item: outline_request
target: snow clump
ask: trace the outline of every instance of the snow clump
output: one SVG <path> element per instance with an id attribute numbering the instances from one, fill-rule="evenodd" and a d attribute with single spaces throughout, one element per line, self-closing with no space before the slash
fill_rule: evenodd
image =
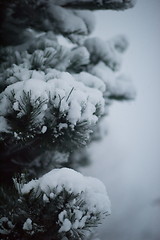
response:
<path id="1" fill-rule="evenodd" d="M 66 168 L 62 168 L 60 169 L 55 169 L 44 175 L 37 180 L 32 180 L 31 182 L 24 184 L 21 190 L 22 195 L 25 196 L 31 192 L 38 196 L 40 193 L 43 195 L 42 200 L 45 204 L 49 204 L 53 201 L 60 201 L 61 194 L 63 194 L 63 198 L 66 199 L 65 204 L 60 209 L 64 209 L 59 212 L 57 221 L 59 226 L 59 233 L 64 232 L 73 231 L 78 229 L 82 229 L 87 227 L 87 223 L 94 227 L 98 223 L 103 219 L 105 214 L 108 215 L 111 211 L 110 207 L 111 207 L 107 192 L 105 187 L 103 183 L 99 180 L 95 178 L 83 176 L 82 174 L 72 169 Z"/>

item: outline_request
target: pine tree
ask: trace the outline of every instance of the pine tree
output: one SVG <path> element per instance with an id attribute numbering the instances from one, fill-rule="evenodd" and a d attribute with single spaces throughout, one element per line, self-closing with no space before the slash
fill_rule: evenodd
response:
<path id="1" fill-rule="evenodd" d="M 102 1 L 62 0 L 10 0 L 6 1 L 0 0 L 1 31 L 0 48 L 0 162 L 0 178 L 1 182 L 0 195 L 1 206 L 0 217 L 0 239 L 13 240 L 40 239 L 44 240 L 73 239 L 94 239 L 93 233 L 87 231 L 98 225 L 104 217 L 110 215 L 110 202 L 104 184 L 96 178 L 85 177 L 77 171 L 79 166 L 87 164 L 88 160 L 86 145 L 101 137 L 101 121 L 108 113 L 108 109 L 113 100 L 132 100 L 135 96 L 135 91 L 130 80 L 126 76 L 119 73 L 121 65 L 121 59 L 128 46 L 128 40 L 123 36 L 117 36 L 112 39 L 104 41 L 98 38 L 88 37 L 94 29 L 94 15 L 90 10 L 104 9 L 123 10 L 133 6 L 135 1 L 127 0 L 106 0 Z"/>

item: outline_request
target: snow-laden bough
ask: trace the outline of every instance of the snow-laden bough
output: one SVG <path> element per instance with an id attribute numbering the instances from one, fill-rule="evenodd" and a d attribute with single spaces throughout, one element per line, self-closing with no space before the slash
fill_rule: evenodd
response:
<path id="1" fill-rule="evenodd" d="M 28 212 L 26 213 L 27 217 L 23 223 L 23 231 L 25 231 L 29 234 L 34 234 L 39 230 L 35 230 L 40 228 L 47 232 L 48 227 L 52 228 L 54 232 L 55 226 L 58 231 L 59 235 L 68 236 L 72 237 L 79 236 L 82 232 L 90 227 L 95 227 L 101 222 L 103 218 L 111 213 L 111 206 L 109 198 L 105 187 L 103 183 L 99 180 L 95 178 L 91 177 L 84 176 L 80 173 L 72 169 L 68 168 L 62 168 L 60 169 L 55 169 L 44 175 L 36 180 L 32 180 L 26 184 L 18 183 L 16 179 L 14 181 L 19 193 L 21 201 L 21 206 L 23 206 L 29 201 L 30 206 L 27 210 L 32 211 L 34 203 L 38 201 L 39 205 L 39 209 L 37 209 L 36 216 Z M 41 224 L 43 221 L 44 226 L 39 226 L 38 219 L 41 218 Z M 46 219 L 45 211 L 47 211 L 49 219 L 44 220 Z M 29 216 L 35 216 L 32 218 Z"/>

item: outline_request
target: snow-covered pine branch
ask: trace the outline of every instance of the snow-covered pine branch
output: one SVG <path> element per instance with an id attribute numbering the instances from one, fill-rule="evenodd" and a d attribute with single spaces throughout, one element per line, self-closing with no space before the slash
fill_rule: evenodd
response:
<path id="1" fill-rule="evenodd" d="M 62 6 L 65 7 L 80 9 L 100 10 L 108 10 L 106 9 L 115 10 L 124 10 L 130 8 L 132 8 L 135 4 L 136 1 L 134 0 L 51 0 L 57 4 Z"/>
<path id="2" fill-rule="evenodd" d="M 86 86 L 82 83 L 75 80 L 72 75 L 66 72 L 60 72 L 55 70 L 49 69 L 45 72 L 41 72 L 24 69 L 19 68 L 19 75 L 18 81 L 9 85 L 0 95 L 0 110 L 1 118 L 9 124 L 7 130 L 3 129 L 0 131 L 7 132 L 11 126 L 11 134 L 14 134 L 16 141 L 21 140 L 26 142 L 29 139 L 33 139 L 37 134 L 44 137 L 45 135 L 49 138 L 53 144 L 56 140 L 61 142 L 60 137 L 62 142 L 66 139 L 71 137 L 74 144 L 74 132 L 81 131 L 82 126 L 84 136 L 88 137 L 92 126 L 97 122 L 99 117 L 103 114 L 104 108 L 104 102 L 102 94 L 98 89 L 90 88 Z M 12 80 L 17 80 L 16 75 L 18 71 L 15 71 L 15 75 L 12 75 Z M 79 140 L 82 144 L 85 140 L 85 137 L 80 139 Z M 84 124 L 86 127 L 86 134 L 85 131 Z M 75 142 L 75 148 L 78 142 Z"/>
<path id="3" fill-rule="evenodd" d="M 124 76 L 120 75 L 119 71 L 121 64 L 122 55 L 125 51 L 128 45 L 127 39 L 122 36 L 118 36 L 107 41 L 103 41 L 97 38 L 89 38 L 84 41 L 84 45 L 79 46 L 71 45 L 67 47 L 60 43 L 55 34 L 50 32 L 41 34 L 28 44 L 22 49 L 11 47 L 2 48 L 1 53 L 2 63 L 0 69 L 0 134 L 1 156 L 5 165 L 5 161 L 9 164 L 12 157 L 16 165 L 22 166 L 28 168 L 37 157 L 41 159 L 40 155 L 48 150 L 68 153 L 74 150 L 82 147 L 93 138 L 94 131 L 99 128 L 95 126 L 99 122 L 102 117 L 108 113 L 108 107 L 111 103 L 113 99 L 120 100 L 129 100 L 135 98 L 135 91 L 131 82 Z M 57 166 L 57 157 L 52 157 L 53 161 L 50 166 Z M 24 151 L 26 152 L 25 157 L 21 160 Z M 38 160 L 42 167 L 44 164 Z"/>
<path id="4" fill-rule="evenodd" d="M 92 10 L 101 9 L 107 9 L 122 10 L 133 6 L 133 0 L 111 0 L 97 1 L 89 0 L 85 1 L 61 0 L 13 0 L 0 1 L 0 125 L 0 179 L 7 188 L 0 188 L 0 238 L 4 240 L 52 240 L 69 240 L 78 239 L 93 240 L 92 235 L 87 236 L 85 231 L 99 224 L 103 217 L 110 213 L 110 203 L 104 185 L 97 179 L 86 177 L 79 173 L 69 169 L 69 167 L 77 169 L 80 163 L 86 164 L 88 156 L 84 146 L 100 136 L 102 119 L 108 112 L 108 108 L 113 100 L 132 100 L 135 96 L 135 91 L 130 81 L 120 71 L 122 56 L 128 45 L 126 38 L 121 36 L 105 41 L 98 38 L 87 38 L 94 28 L 95 22 Z M 25 171 L 27 174 L 13 180 L 18 191 L 10 191 L 11 181 L 15 174 Z M 27 183 L 25 176 L 32 180 Z M 46 170 L 50 172 L 42 176 Z"/>
<path id="5" fill-rule="evenodd" d="M 93 14 L 89 10 L 107 9 L 118 10 L 122 10 L 130 8 L 134 6 L 135 0 L 80 0 L 41 0 L 37 1 L 33 0 L 28 0 L 24 1 L 18 0 L 10 1 L 12 0 L 4 1 L 0 0 L 0 34 L 1 36 L 0 41 L 0 45 L 4 46 L 9 45 L 17 45 L 28 41 L 33 38 L 33 33 L 28 29 L 32 29 L 38 31 L 48 31 L 50 30 L 58 32 L 66 36 L 70 39 L 75 42 L 80 42 L 81 36 L 90 34 L 94 28 L 94 18 Z M 79 9 L 84 9 L 87 11 L 79 11 Z"/>
<path id="6" fill-rule="evenodd" d="M 30 182 L 26 183 L 23 175 L 20 180 L 14 179 L 15 186 L 18 192 L 17 196 L 14 200 L 14 202 L 10 201 L 8 195 L 4 201 L 4 206 L 7 202 L 9 205 L 7 209 L 4 208 L 1 213 L 0 226 L 0 234 L 2 238 L 10 240 L 44 239 L 44 236 L 52 236 L 52 239 L 57 240 L 61 240 L 64 236 L 66 240 L 77 239 L 81 240 L 85 239 L 86 231 L 90 229 L 90 231 L 102 221 L 104 217 L 110 215 L 110 202 L 104 184 L 96 178 L 86 177 L 79 173 L 69 168 L 63 168 L 59 169 L 55 169 L 36 180 L 31 180 Z M 9 215 L 11 211 L 13 215 Z"/>
<path id="7" fill-rule="evenodd" d="M 122 55 L 128 44 L 127 40 L 123 36 L 119 36 L 107 41 L 103 41 L 97 38 L 90 38 L 86 40 L 82 46 L 67 47 L 58 43 L 58 40 L 52 32 L 40 35 L 23 50 L 16 50 L 14 46 L 1 49 L 1 56 L 3 60 L 0 69 L 0 108 L 1 118 L 0 131 L 2 140 L 10 138 L 11 142 L 7 140 L 13 146 L 15 143 L 21 151 L 20 144 L 30 147 L 33 143 L 46 150 L 51 147 L 57 145 L 61 148 L 68 146 L 67 152 L 71 150 L 73 146 L 77 148 L 86 144 L 90 138 L 93 127 L 104 114 L 108 112 L 108 107 L 112 99 L 133 99 L 135 95 L 134 87 L 132 86 L 131 82 L 126 79 L 119 76 L 119 71 Z M 7 155 L 17 151 L 16 147 L 7 151 Z M 105 103 L 105 112 L 104 109 L 104 101 Z"/>

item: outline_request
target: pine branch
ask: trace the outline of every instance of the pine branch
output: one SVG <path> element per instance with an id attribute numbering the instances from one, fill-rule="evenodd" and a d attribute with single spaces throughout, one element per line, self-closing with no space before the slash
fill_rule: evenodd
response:
<path id="1" fill-rule="evenodd" d="M 37 30 L 43 31 L 50 30 L 57 30 L 65 34 L 62 30 L 64 30 L 62 25 L 60 29 L 57 29 L 57 20 L 59 24 L 61 20 L 54 17 L 57 13 L 56 7 L 59 6 L 64 10 L 69 8 L 73 9 L 90 10 L 103 10 L 107 9 L 114 10 L 124 10 L 130 8 L 134 6 L 136 0 L 88 0 L 84 1 L 80 0 L 72 1 L 74 0 L 38 0 L 40 1 L 32 0 L 28 0 L 24 1 L 16 0 L 11 1 L 11 0 L 6 1 L 0 0 L 0 33 L 1 37 L 0 41 L 0 45 L 4 46 L 11 45 L 15 45 L 20 44 L 33 39 L 33 32 L 27 30 L 27 28 L 31 28 Z M 68 37 L 73 41 L 72 36 L 72 31 L 70 35 L 67 30 Z M 86 35 L 81 29 L 78 35 Z M 16 38 L 14 37 L 16 34 Z"/>
<path id="2" fill-rule="evenodd" d="M 106 192 L 102 183 L 92 178 L 88 178 L 73 170 L 66 168 L 54 170 L 44 175 L 37 180 L 31 180 L 30 182 L 26 183 L 25 175 L 23 174 L 13 179 L 17 192 L 12 191 L 9 189 L 0 188 L 0 195 L 2 210 L 0 217 L 0 239 L 14 240 L 45 239 L 52 240 L 50 239 L 62 240 L 64 236 L 67 239 L 75 239 L 84 240 L 85 232 L 91 228 L 96 227 L 107 214 L 103 212 L 110 212 L 110 203 Z M 95 192 L 97 184 L 99 187 L 99 194 Z M 52 176 L 53 180 L 48 182 L 48 176 Z M 65 175 L 65 179 L 60 182 L 58 181 Z M 97 206 L 99 201 L 101 201 L 101 207 Z M 104 197 L 107 203 L 104 205 Z M 93 198 L 91 201 L 90 194 Z M 59 178 L 57 178 L 57 170 Z M 94 195 L 96 195 L 96 202 Z"/>
<path id="3" fill-rule="evenodd" d="M 95 10 L 123 10 L 134 7 L 136 1 L 134 0 L 88 0 L 84 1 L 80 0 L 73 1 L 75 0 L 71 0 L 69 1 L 63 1 L 61 1 L 65 3 L 61 5 L 66 8 L 84 9 Z M 59 2 L 61 2 L 60 0 Z"/>

